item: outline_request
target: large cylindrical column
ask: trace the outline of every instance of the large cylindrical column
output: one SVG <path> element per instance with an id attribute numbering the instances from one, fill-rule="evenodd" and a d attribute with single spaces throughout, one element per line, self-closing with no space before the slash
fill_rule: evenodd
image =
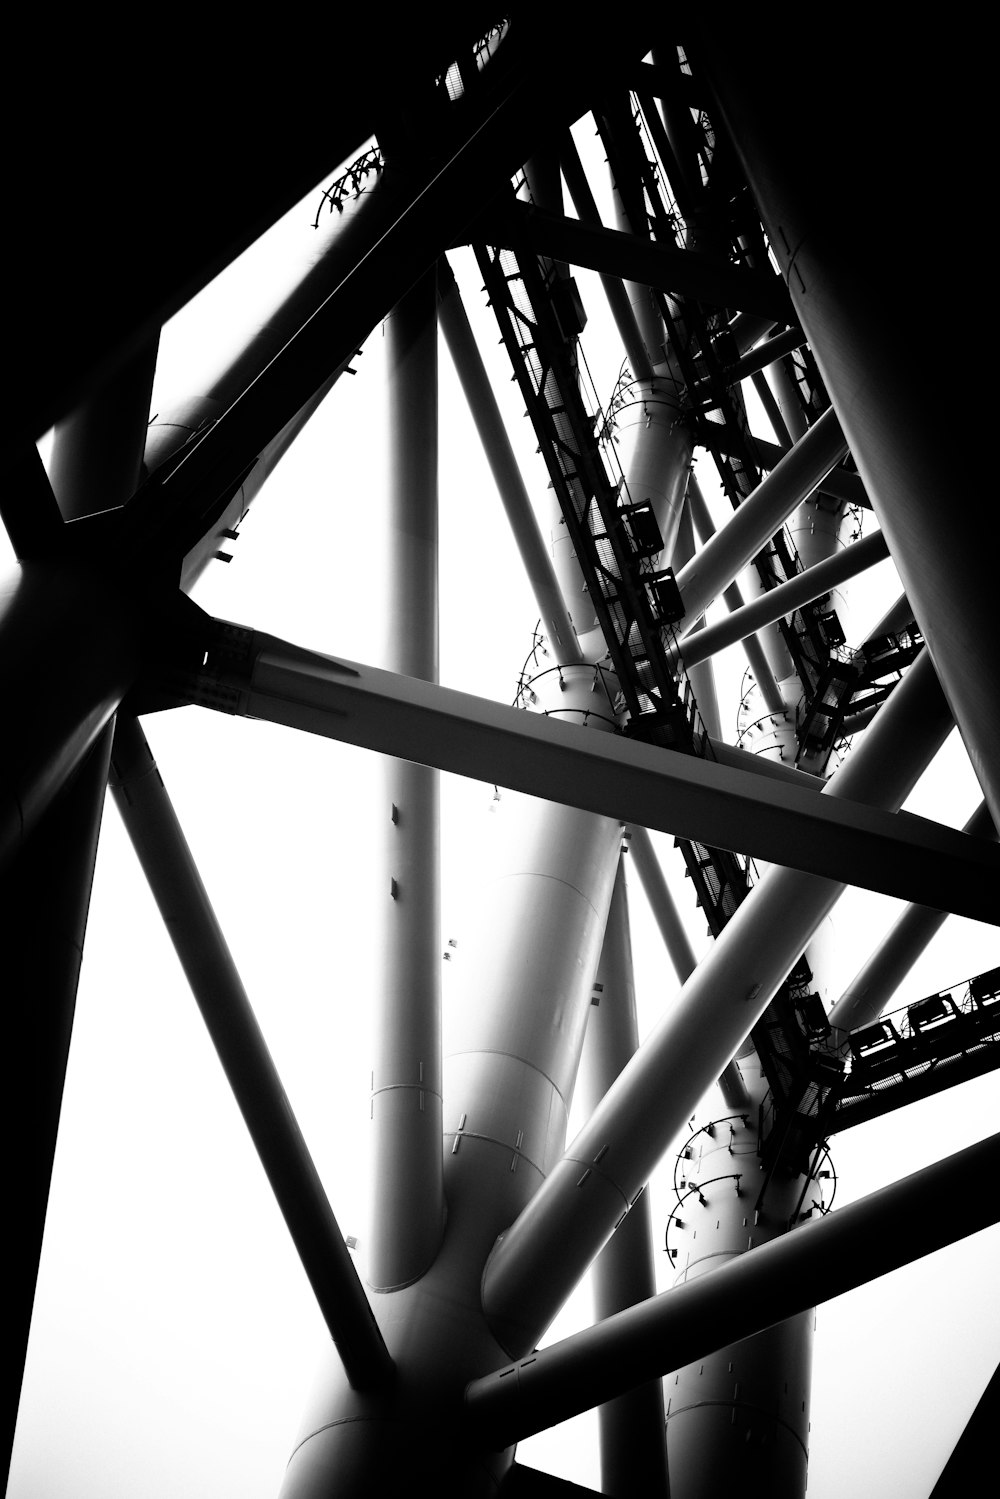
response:
<path id="1" fill-rule="evenodd" d="M 561 1152 L 620 847 L 621 823 L 511 794 L 499 804 L 496 859 L 481 874 L 471 931 L 461 935 L 453 965 L 453 991 L 445 1011 L 444 1114 L 446 1221 L 440 1249 L 427 1272 L 410 1285 L 371 1299 L 395 1368 L 395 1384 L 381 1395 L 362 1395 L 350 1389 L 335 1358 L 330 1358 L 306 1416 L 282 1488 L 283 1499 L 326 1499 L 335 1474 L 338 1499 L 407 1492 L 416 1466 L 428 1491 L 474 1499 L 491 1497 L 513 1453 L 493 1454 L 462 1431 L 461 1391 L 466 1380 L 500 1365 L 507 1353 L 488 1326 L 481 1305 L 482 1267 L 497 1236 L 527 1203 Z M 589 733 L 609 728 L 610 705 L 594 669 L 580 666 L 554 670 L 532 684 L 539 708 L 590 723 Z"/>
<path id="2" fill-rule="evenodd" d="M 458 950 L 454 979 L 460 997 L 451 1004 L 445 1029 L 445 1130 L 447 1197 L 470 1190 L 469 1180 L 495 1168 L 500 1174 L 494 1189 L 494 1236 L 503 1230 L 561 1154 L 620 847 L 622 826 L 613 820 L 506 792 L 497 811 L 496 846 L 476 904 L 470 933 Z M 538 707 L 571 721 L 587 717 L 588 732 L 609 732 L 614 723 L 602 680 L 593 668 L 580 666 L 546 672 L 531 685 Z"/>
<path id="3" fill-rule="evenodd" d="M 922 236 L 920 257 L 914 257 L 912 238 L 925 218 L 927 182 L 946 175 L 953 184 L 955 163 L 970 161 L 964 127 L 939 116 L 934 132 L 926 133 L 926 81 L 938 71 L 933 39 L 912 32 L 901 52 L 896 37 L 868 38 L 864 49 L 826 30 L 805 39 L 754 21 L 703 32 L 700 43 L 726 124 L 742 160 L 775 253 L 931 655 L 995 821 L 1000 815 L 1000 665 L 986 646 L 993 628 L 989 570 L 981 542 L 994 522 L 978 444 L 957 441 L 968 405 L 959 383 L 928 392 L 925 325 L 915 309 L 927 304 L 928 288 L 949 288 L 965 280 L 968 234 Z M 788 69 L 809 74 L 816 100 L 851 79 L 852 110 L 811 110 L 807 128 L 792 130 L 778 93 L 757 86 L 761 75 L 780 76 Z M 928 152 L 897 152 L 891 174 L 870 147 L 872 111 L 904 139 L 911 131 L 927 139 Z M 959 326 L 949 359 L 956 371 L 974 367 L 981 353 L 975 330 Z M 970 165 L 968 199 L 975 197 Z"/>
<path id="4" fill-rule="evenodd" d="M 710 1499 L 727 1492 L 746 1493 L 764 1499 L 800 1499 L 805 1492 L 808 1451 L 810 1370 L 814 1313 L 808 1311 L 679 1369 L 664 1381 L 667 1447 L 672 1499 Z M 668 1246 L 678 1272 L 675 1284 L 681 1285 L 723 1266 L 752 1248 L 775 1239 L 790 1227 L 803 1192 L 804 1178 L 788 1171 L 767 1172 L 759 1159 L 758 1110 L 768 1088 L 757 1058 L 751 1051 L 739 1064 L 751 1098 L 745 1113 L 713 1119 L 696 1132 L 682 1149 L 677 1182 L 680 1198 L 667 1230 Z"/>

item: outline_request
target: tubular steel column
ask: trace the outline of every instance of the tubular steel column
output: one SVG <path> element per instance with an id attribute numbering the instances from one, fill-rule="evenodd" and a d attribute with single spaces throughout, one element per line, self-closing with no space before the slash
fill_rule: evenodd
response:
<path id="1" fill-rule="evenodd" d="M 585 1109 L 595 1107 L 637 1048 L 638 1038 L 624 863 L 624 858 L 619 863 L 587 1027 L 580 1074 L 580 1097 Z M 667 1473 L 663 1432 L 664 1412 L 661 1384 L 657 1379 L 599 1408 L 602 1493 L 622 1499 L 641 1494 L 649 1499 L 667 1499 Z M 652 1249 L 652 1229 L 648 1193 L 644 1194 L 592 1266 L 595 1317 L 599 1321 L 656 1294 Z"/>
<path id="2" fill-rule="evenodd" d="M 678 1369 L 664 1383 L 667 1447 L 672 1499 L 714 1499 L 722 1493 L 737 1492 L 774 1499 L 802 1499 L 807 1475 L 811 1359 L 814 1312 L 809 1310 Z M 786 1170 L 766 1171 L 759 1157 L 758 1111 L 768 1087 L 755 1054 L 740 1058 L 740 1069 L 750 1094 L 746 1109 L 734 1116 L 718 1117 L 701 1128 L 686 1145 L 678 1162 L 680 1199 L 668 1226 L 668 1245 L 678 1270 L 677 1287 L 711 1275 L 756 1247 L 780 1237 L 790 1226 L 804 1190 L 803 1176 Z"/>
<path id="3" fill-rule="evenodd" d="M 716 624 L 699 627 L 681 638 L 678 644 L 678 656 L 689 669 L 729 645 L 745 639 L 750 634 L 785 617 L 801 606 L 825 595 L 835 584 L 849 579 L 889 556 L 883 533 L 877 531 L 762 595 Z"/>
<path id="4" fill-rule="evenodd" d="M 347 1388 L 341 1371 L 332 1359 L 307 1414 L 282 1489 L 283 1499 L 322 1499 L 334 1486 L 339 1498 L 407 1492 L 417 1468 L 427 1491 L 476 1499 L 493 1495 L 513 1453 L 494 1457 L 463 1430 L 459 1394 L 465 1381 L 502 1363 L 505 1353 L 488 1326 L 481 1307 L 482 1267 L 497 1236 L 518 1215 L 561 1152 L 620 845 L 621 823 L 528 798 L 504 797 L 500 808 L 502 853 L 478 884 L 474 929 L 459 945 L 446 1033 L 444 1090 L 446 1225 L 441 1249 L 429 1270 L 410 1286 L 374 1298 L 374 1308 L 396 1366 L 395 1385 L 381 1397 L 362 1397 Z M 590 733 L 608 728 L 598 710 L 611 710 L 593 668 L 574 666 L 549 673 L 534 686 L 543 709 L 591 719 Z"/>
<path id="5" fill-rule="evenodd" d="M 967 274 L 969 235 L 921 236 L 929 183 L 939 177 L 952 182 L 953 202 L 976 203 L 986 159 L 977 160 L 964 124 L 939 117 L 926 153 L 899 153 L 891 175 L 871 145 L 870 120 L 891 118 L 900 139 L 924 127 L 928 83 L 940 67 L 932 37 L 908 36 L 902 60 L 894 38 L 870 39 L 862 50 L 844 37 L 790 37 L 755 19 L 703 33 L 700 42 L 714 88 L 798 313 L 848 440 L 995 821 L 1000 817 L 1000 667 L 987 646 L 995 624 L 982 539 L 994 524 L 980 447 L 958 441 L 968 402 L 955 382 L 930 400 L 927 383 L 926 330 L 916 309 L 926 305 L 928 286 L 959 286 Z M 809 76 L 820 93 L 850 78 L 853 107 L 833 117 L 812 109 L 807 128 L 792 129 L 778 96 L 756 84 L 763 72 L 780 77 L 788 67 Z M 974 323 L 958 322 L 950 364 L 956 370 L 975 367 L 982 353 Z M 966 174 L 964 189 L 954 187 L 955 171 Z M 913 257 L 914 236 L 920 236 L 921 254 Z M 842 211 L 845 190 L 852 210 Z"/>
<path id="6" fill-rule="evenodd" d="M 373 1172 L 377 1184 L 366 1263 L 367 1279 L 378 1290 L 392 1290 L 415 1280 L 428 1268 L 439 1248 L 444 1222 L 441 1133 L 439 772 L 404 760 L 388 760 L 385 773 L 383 930 L 377 943 L 375 1061 L 372 1078 Z M 434 682 L 438 676 L 437 354 L 437 284 L 433 271 L 416 284 L 395 308 L 386 325 L 389 372 L 390 473 L 389 602 L 386 663 L 393 671 Z"/>

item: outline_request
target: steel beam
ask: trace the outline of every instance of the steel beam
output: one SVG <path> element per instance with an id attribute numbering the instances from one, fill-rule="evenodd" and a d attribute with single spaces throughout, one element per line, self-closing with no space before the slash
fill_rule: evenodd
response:
<path id="1" fill-rule="evenodd" d="M 818 484 L 819 492 L 844 504 L 852 504 L 871 510 L 871 503 L 862 478 L 858 474 L 842 468 L 834 468 Z M 735 439 L 726 428 L 705 422 L 698 430 L 698 441 L 713 451 L 740 456 L 743 450 L 744 438 Z M 761 470 L 773 471 L 792 449 L 754 434 L 752 441 L 755 455 Z"/>
<path id="2" fill-rule="evenodd" d="M 1000 853 L 992 846 L 909 814 L 897 816 L 842 796 L 837 798 L 618 737 L 579 734 L 575 726 L 366 666 L 312 653 L 263 634 L 217 623 L 219 646 L 210 649 L 205 675 L 189 684 L 191 695 L 203 705 L 273 722 L 394 755 L 403 747 L 414 761 L 698 841 L 990 921 L 997 919 L 995 892 Z"/>
<path id="3" fill-rule="evenodd" d="M 9 452 L 0 503 L 0 516 L 16 558 L 23 561 L 50 554 L 59 546 L 62 534 L 62 518 L 40 454 L 33 442 L 22 438 Z"/>
<path id="4" fill-rule="evenodd" d="M 276 1071 L 141 727 L 136 719 L 119 714 L 113 750 L 111 787 L 119 810 L 265 1170 L 351 1384 L 358 1389 L 380 1388 L 391 1379 L 392 1364 L 343 1238 Z"/>
<path id="5" fill-rule="evenodd" d="M 431 16 L 379 39 L 377 66 L 367 64 L 372 48 L 371 18 L 363 11 L 338 15 L 335 27 L 324 22 L 275 28 L 268 39 L 266 77 L 260 77 L 261 51 L 258 37 L 192 35 L 190 27 L 158 28 L 155 41 L 137 30 L 111 50 L 86 22 L 67 22 L 56 37 L 44 16 L 26 17 L 21 52 L 21 77 L 26 93 L 39 100 L 58 100 L 73 129 L 73 149 L 59 167 L 58 181 L 29 147 L 10 161 L 7 202 L 21 228 L 13 252 L 18 295 L 9 306 L 7 357 L 19 373 L 4 423 L 34 440 L 90 394 L 175 312 L 369 138 L 379 104 L 414 75 L 431 80 L 490 26 L 494 12 L 475 2 L 456 15 Z M 311 69 L 317 55 L 338 57 L 336 96 L 311 86 Z M 295 96 L 295 110 L 283 110 L 273 101 Z M 148 170 L 137 170 L 137 141 Z M 100 224 L 100 234 L 83 233 L 80 226 Z M 183 108 L 164 107 L 169 99 L 184 100 Z"/>
<path id="6" fill-rule="evenodd" d="M 602 1499 L 602 1493 L 522 1464 L 514 1463 L 508 1471 L 500 1487 L 498 1499 Z"/>
<path id="7" fill-rule="evenodd" d="M 996 1223 L 1000 1215 L 994 1194 L 981 1189 L 1000 1172 L 1000 1135 L 993 1135 L 939 1162 L 747 1253 L 727 1264 L 470 1384 L 464 1393 L 468 1418 L 483 1439 L 499 1449 L 695 1360 L 859 1286 Z M 935 1201 L 948 1201 L 948 1213 L 931 1210 Z"/>
<path id="8" fill-rule="evenodd" d="M 988 1460 L 984 1455 L 991 1452 L 995 1439 L 996 1412 L 1000 1406 L 1000 1365 L 998 1365 L 952 1451 L 928 1499 L 964 1499 L 981 1486 L 984 1464 Z"/>
<path id="9" fill-rule="evenodd" d="M 677 654 L 684 666 L 689 667 L 707 659 L 724 648 L 785 617 L 803 605 L 822 597 L 838 584 L 847 580 L 888 557 L 888 547 L 882 532 L 876 531 L 824 561 L 820 562 L 730 614 L 726 619 L 686 634 L 678 643 Z"/>
<path id="10" fill-rule="evenodd" d="M 829 409 L 740 506 L 724 527 L 704 545 L 698 555 L 677 574 L 676 582 L 682 596 L 686 615 L 693 620 L 733 581 L 741 569 L 761 550 L 797 506 L 806 500 L 849 451 L 835 412 Z"/>
<path id="11" fill-rule="evenodd" d="M 689 296 L 713 305 L 759 313 L 784 326 L 795 316 L 779 278 L 734 267 L 697 251 L 679 249 L 617 229 L 610 229 L 562 216 L 528 204 L 516 203 L 509 208 L 510 220 L 499 214 L 473 226 L 476 237 L 507 249 L 527 244 L 535 253 L 677 296 Z"/>
<path id="12" fill-rule="evenodd" d="M 679 981 L 683 984 L 697 967 L 697 960 L 656 856 L 648 830 L 633 825 L 630 831 L 629 849 L 646 897 Z M 727 1105 L 735 1111 L 748 1107 L 749 1099 L 737 1062 L 731 1061 L 725 1068 L 719 1081 Z"/>
<path id="13" fill-rule="evenodd" d="M 5 1137 L 10 1145 L 4 1173 L 8 1215 L 5 1238 L 9 1286 L 8 1331 L 4 1341 L 7 1372 L 3 1464 L 9 1461 L 30 1326 L 73 1023 L 111 749 L 111 726 L 107 725 L 71 782 L 64 786 L 26 844 L 13 868 L 0 878 L 0 941 L 4 955 L 5 1034 L 15 1080 L 5 1090 Z"/>

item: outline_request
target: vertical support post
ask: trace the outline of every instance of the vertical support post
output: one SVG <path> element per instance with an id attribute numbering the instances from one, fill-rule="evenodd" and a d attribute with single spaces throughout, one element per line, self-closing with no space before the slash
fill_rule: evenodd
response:
<path id="1" fill-rule="evenodd" d="M 388 1291 L 411 1283 L 427 1270 L 439 1248 L 444 1222 L 441 1092 L 440 989 L 439 773 L 431 768 L 393 759 L 386 764 L 384 923 L 378 946 L 376 1056 L 372 1079 L 373 1169 L 377 1184 L 367 1256 L 367 1275 L 374 1288 Z M 437 353 L 437 276 L 432 270 L 407 293 L 388 319 L 390 473 L 389 604 L 385 658 L 390 669 L 436 683 L 438 674 Z"/>
<path id="2" fill-rule="evenodd" d="M 627 895 L 622 859 L 616 875 L 581 1063 L 580 1082 L 581 1100 L 588 1110 L 596 1105 L 636 1050 L 638 1039 Z M 599 1408 L 602 1493 L 621 1499 L 640 1493 L 652 1499 L 666 1499 L 667 1484 L 662 1387 L 658 1379 L 634 1389 Z M 593 1264 L 594 1311 L 598 1321 L 656 1295 L 652 1250 L 652 1230 L 648 1194 L 644 1194 Z"/>

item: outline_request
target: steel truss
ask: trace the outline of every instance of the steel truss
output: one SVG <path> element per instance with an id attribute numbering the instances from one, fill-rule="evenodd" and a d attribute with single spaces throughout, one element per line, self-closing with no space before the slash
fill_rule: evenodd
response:
<path id="1" fill-rule="evenodd" d="M 600 1406 L 602 1467 L 590 1491 L 705 1496 L 739 1482 L 747 1494 L 802 1495 L 806 1476 L 810 1307 L 997 1222 L 993 1196 L 976 1185 L 1000 1167 L 998 1135 L 832 1214 L 819 1196 L 827 1134 L 897 1105 L 874 1101 L 881 1045 L 900 1038 L 880 1015 L 943 912 L 1000 923 L 1000 691 L 983 549 L 992 521 L 966 428 L 975 334 L 954 314 L 951 370 L 928 338 L 927 300 L 958 303 L 962 249 L 930 230 L 930 192 L 966 211 L 975 177 L 962 124 L 936 118 L 932 160 L 909 144 L 924 129 L 930 53 L 785 40 L 773 22 L 717 29 L 622 18 L 611 34 L 470 8 L 464 23 L 428 22 L 380 43 L 375 71 L 233 138 L 228 173 L 202 172 L 202 146 L 227 118 L 234 56 L 163 45 L 138 112 L 192 169 L 159 195 L 137 190 L 115 113 L 98 101 L 73 118 L 98 172 L 69 166 L 60 186 L 79 254 L 33 242 L 37 167 L 19 183 L 27 254 L 10 338 L 19 379 L 7 449 L 15 461 L 0 507 L 15 558 L 0 612 L 0 680 L 11 727 L 4 740 L 0 840 L 18 1093 L 8 1127 L 25 1144 L 14 1166 L 15 1388 L 27 1343 L 105 786 L 112 791 L 325 1320 L 332 1351 L 287 1470 L 282 1499 L 408 1491 L 413 1476 L 454 1495 L 581 1492 L 514 1461 L 520 1438 Z M 376 1204 L 359 1271 L 266 1044 L 139 720 L 185 708 L 254 718 L 387 755 L 383 853 L 389 909 L 378 936 L 380 997 L 372 1091 Z M 202 572 L 228 552 L 257 493 L 385 319 L 390 383 L 390 536 L 373 562 L 390 570 L 395 609 L 377 668 L 207 614 L 188 595 Z M 437 321 L 441 320 L 542 621 L 514 709 L 438 683 Z M 317 256 L 272 315 L 177 412 L 148 414 L 160 327 L 326 172 Z M 523 793 L 497 880 L 482 897 L 462 1016 L 443 1027 L 438 932 L 438 781 L 442 769 Z M 901 1103 L 996 1065 L 996 981 L 965 973 L 969 1014 L 937 995 L 911 1008 Z M 848 885 L 912 902 L 882 960 L 826 1014 L 810 942 Z M 547 470 L 554 508 L 541 522 L 446 256 L 473 248 L 509 368 Z M 640 1046 L 620 853 L 629 839 L 681 990 Z M 956 723 L 986 804 L 962 832 L 899 810 Z M 707 1109 L 670 1224 L 685 1240 L 676 1288 L 656 1295 L 647 1182 L 692 1115 Z M 866 639 L 848 642 L 830 591 L 890 555 L 905 595 Z M 727 744 L 717 719 L 711 659 L 743 640 L 761 702 L 742 748 Z M 577 267 L 598 273 L 625 366 L 605 401 L 591 392 Z M 644 830 L 673 834 L 714 942 L 698 962 Z M 598 1324 L 539 1352 L 546 1328 L 593 1266 Z M 610 192 L 569 131 L 590 114 L 614 187 Z M 80 105 L 80 56 L 55 65 L 53 95 Z M 732 518 L 711 515 L 694 478 L 711 461 Z M 373 53 L 360 25 L 338 20 L 339 45 Z M 277 45 L 269 66 L 280 79 L 307 49 Z M 567 1133 L 578 1070 L 582 1127 Z M 82 216 L 106 231 L 97 254 Z M 55 425 L 46 466 L 34 446 Z M 704 620 L 724 596 L 729 622 Z"/>

